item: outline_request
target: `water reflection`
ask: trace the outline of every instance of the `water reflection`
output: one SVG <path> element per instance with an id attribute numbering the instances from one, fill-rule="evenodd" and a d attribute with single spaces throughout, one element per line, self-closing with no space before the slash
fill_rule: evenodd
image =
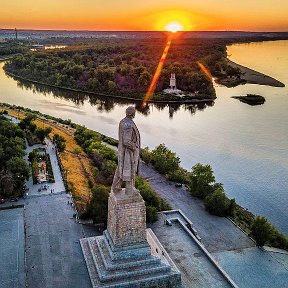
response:
<path id="1" fill-rule="evenodd" d="M 180 110 L 183 106 L 185 111 L 189 111 L 193 116 L 198 110 L 201 111 L 208 107 L 212 107 L 215 103 L 213 102 L 190 104 L 181 104 L 177 103 L 173 104 L 159 103 L 147 103 L 144 107 L 139 100 L 135 103 L 135 101 L 110 97 L 103 96 L 94 94 L 89 94 L 82 92 L 76 92 L 40 84 L 36 84 L 29 81 L 23 80 L 5 73 L 7 77 L 13 78 L 17 83 L 17 87 L 22 89 L 31 90 L 35 94 L 40 93 L 46 96 L 51 96 L 65 100 L 71 101 L 78 106 L 83 106 L 86 101 L 92 106 L 96 107 L 97 111 L 103 112 L 101 111 L 110 112 L 114 110 L 116 106 L 121 107 L 125 107 L 128 105 L 134 105 L 137 111 L 146 116 L 150 115 L 153 108 L 155 108 L 160 111 L 168 107 L 169 118 L 172 119 L 175 113 Z"/>

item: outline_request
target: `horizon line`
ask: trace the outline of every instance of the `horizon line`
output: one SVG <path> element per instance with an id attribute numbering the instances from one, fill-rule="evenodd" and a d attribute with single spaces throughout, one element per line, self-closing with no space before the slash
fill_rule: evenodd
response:
<path id="1" fill-rule="evenodd" d="M 27 28 L 23 29 L 15 27 L 15 28 L 0 28 L 0 31 L 6 30 L 10 31 L 15 31 L 16 28 L 19 33 L 19 31 L 46 31 L 77 32 L 127 32 L 142 32 L 157 33 L 162 32 L 169 33 L 169 31 L 161 30 L 89 30 L 83 29 L 77 30 L 71 29 L 73 30 L 65 29 L 37 29 L 33 28 L 31 29 Z M 192 30 L 188 31 L 178 31 L 176 32 L 187 33 L 210 32 L 219 32 L 234 33 L 232 32 L 243 33 L 288 33 L 288 29 L 287 31 L 260 31 L 240 30 Z"/>

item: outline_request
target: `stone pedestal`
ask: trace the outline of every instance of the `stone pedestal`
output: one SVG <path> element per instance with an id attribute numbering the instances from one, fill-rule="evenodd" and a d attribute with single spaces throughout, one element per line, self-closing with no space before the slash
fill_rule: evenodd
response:
<path id="1" fill-rule="evenodd" d="M 139 244 L 147 243 L 146 234 L 146 212 L 145 203 L 139 193 L 136 193 L 132 195 L 126 195 L 123 188 L 122 192 L 116 194 L 112 193 L 111 194 L 108 201 L 108 216 L 107 229 L 110 236 L 113 242 L 114 246 L 119 247 L 123 247 L 128 245 Z"/>
<path id="2" fill-rule="evenodd" d="M 141 288 L 150 288 L 154 287 L 165 288 L 181 288 L 181 276 L 179 271 L 170 258 L 168 254 L 162 246 L 154 234 L 151 229 L 146 229 L 146 215 L 145 204 L 140 194 L 130 195 L 125 195 L 123 190 L 120 194 L 111 193 L 108 202 L 108 226 L 103 236 L 93 237 L 80 239 L 82 249 L 86 262 L 93 288 Z M 161 257 L 152 256 L 151 251 L 152 246 L 154 251 L 161 252 Z M 166 258 L 162 255 L 167 255 Z"/>

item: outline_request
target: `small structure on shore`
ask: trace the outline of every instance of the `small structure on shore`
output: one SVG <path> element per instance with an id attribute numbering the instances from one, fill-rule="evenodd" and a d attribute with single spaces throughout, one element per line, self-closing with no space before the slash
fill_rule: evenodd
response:
<path id="1" fill-rule="evenodd" d="M 171 73 L 170 80 L 170 87 L 166 89 L 163 90 L 164 93 L 168 94 L 172 94 L 180 97 L 184 97 L 186 95 L 181 91 L 183 90 L 177 89 L 176 84 L 176 78 L 175 73 Z"/>

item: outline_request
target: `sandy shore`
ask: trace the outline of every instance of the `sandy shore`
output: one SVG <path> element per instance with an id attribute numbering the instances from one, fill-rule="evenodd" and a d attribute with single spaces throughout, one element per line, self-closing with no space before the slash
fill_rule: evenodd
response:
<path id="1" fill-rule="evenodd" d="M 236 63 L 228 59 L 227 58 L 227 63 L 231 66 L 235 68 L 239 68 L 240 69 L 242 73 L 241 78 L 242 79 L 246 81 L 251 84 L 265 85 L 277 87 L 285 87 L 285 85 L 281 82 L 269 76 L 251 69 Z"/>

